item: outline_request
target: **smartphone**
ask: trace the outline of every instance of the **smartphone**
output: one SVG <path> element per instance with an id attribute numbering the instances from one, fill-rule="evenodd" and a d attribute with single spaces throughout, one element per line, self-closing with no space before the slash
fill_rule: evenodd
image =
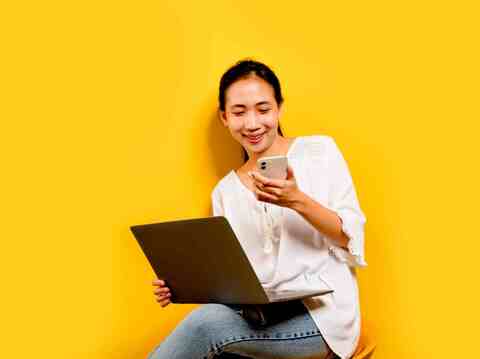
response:
<path id="1" fill-rule="evenodd" d="M 286 179 L 287 177 L 288 158 L 284 155 L 277 156 L 270 156 L 259 158 L 257 161 L 257 166 L 258 170 L 263 176 L 275 179 Z"/>

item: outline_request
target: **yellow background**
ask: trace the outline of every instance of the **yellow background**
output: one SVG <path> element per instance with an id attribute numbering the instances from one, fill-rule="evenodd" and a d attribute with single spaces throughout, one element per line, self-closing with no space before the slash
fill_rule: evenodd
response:
<path id="1" fill-rule="evenodd" d="M 249 55 L 270 65 L 281 79 L 285 97 L 285 112 L 281 123 L 287 136 L 326 134 L 333 136 L 347 159 L 367 221 L 366 252 L 369 267 L 359 271 L 362 309 L 378 342 L 375 358 L 437 358 L 470 357 L 477 352 L 479 313 L 478 305 L 479 201 L 479 99 L 478 12 L 471 1 L 355 1 L 349 2 L 209 1 L 71 1 L 7 2 L 0 4 L 1 162 L 1 256 L 0 260 L 1 358 L 144 358 L 194 305 L 172 305 L 162 310 L 154 300 L 150 283 L 154 275 L 128 229 L 131 224 L 204 216 L 210 213 L 210 191 L 218 180 L 241 161 L 241 151 L 215 117 L 218 80 L 225 69 L 239 59 Z"/>

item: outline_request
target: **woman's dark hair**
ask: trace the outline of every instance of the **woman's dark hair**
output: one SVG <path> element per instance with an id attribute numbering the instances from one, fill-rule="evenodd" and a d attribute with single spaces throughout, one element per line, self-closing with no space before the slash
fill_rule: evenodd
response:
<path id="1" fill-rule="evenodd" d="M 279 107 L 283 102 L 283 98 L 281 92 L 280 82 L 274 72 L 266 65 L 260 62 L 249 59 L 239 61 L 227 70 L 221 78 L 219 89 L 219 107 L 221 111 L 225 111 L 225 94 L 228 87 L 235 82 L 241 79 L 254 75 L 264 80 L 273 87 L 275 99 Z M 243 149 L 244 162 L 247 162 L 249 158 L 247 151 Z M 283 138 L 283 134 L 279 123 L 278 128 L 278 132 Z"/>

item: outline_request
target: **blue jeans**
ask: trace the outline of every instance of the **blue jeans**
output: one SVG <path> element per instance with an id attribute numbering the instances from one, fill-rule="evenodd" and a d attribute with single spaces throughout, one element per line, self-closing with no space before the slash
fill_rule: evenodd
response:
<path id="1" fill-rule="evenodd" d="M 222 304 L 205 304 L 198 307 L 188 314 L 184 319 L 165 340 L 150 352 L 147 359 L 183 359 L 240 358 L 263 359 L 338 358 L 328 347 L 321 334 L 307 310 L 300 300 L 269 304 L 257 306 L 228 305 Z"/>

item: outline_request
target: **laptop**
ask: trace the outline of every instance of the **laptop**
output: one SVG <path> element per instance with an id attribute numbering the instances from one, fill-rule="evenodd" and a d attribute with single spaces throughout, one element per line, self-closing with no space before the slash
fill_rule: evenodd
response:
<path id="1" fill-rule="evenodd" d="M 212 303 L 235 304 L 265 304 L 306 298 L 333 292 L 331 288 L 321 288 L 311 291 L 267 290 L 263 288 L 242 247 L 228 221 L 224 216 L 211 216 L 213 217 L 181 220 L 130 226 L 131 230 L 157 277 L 164 280 L 170 289 L 172 295 L 169 300 L 173 303 Z"/>

